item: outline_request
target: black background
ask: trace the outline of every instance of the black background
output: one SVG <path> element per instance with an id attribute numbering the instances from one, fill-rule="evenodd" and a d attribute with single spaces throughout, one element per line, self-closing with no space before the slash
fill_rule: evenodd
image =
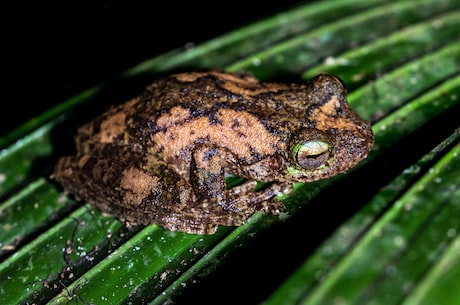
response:
<path id="1" fill-rule="evenodd" d="M 2 5 L 1 45 L 3 62 L 2 67 L 3 76 L 0 136 L 67 98 L 104 81 L 144 60 L 173 49 L 182 48 L 189 43 L 198 44 L 262 18 L 292 7 L 301 1 L 281 1 L 268 3 L 263 1 L 250 2 L 244 1 L 186 1 L 182 2 L 132 1 L 122 3 L 107 1 L 84 4 L 69 1 L 46 3 L 36 1 L 28 4 L 17 2 L 13 4 Z"/>

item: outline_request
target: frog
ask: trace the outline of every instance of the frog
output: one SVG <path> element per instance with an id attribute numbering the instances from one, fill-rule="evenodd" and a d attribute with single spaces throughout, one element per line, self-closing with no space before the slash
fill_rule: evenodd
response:
<path id="1" fill-rule="evenodd" d="M 155 224 L 168 230 L 196 234 L 213 234 L 221 226 L 241 226 L 257 211 L 279 215 L 287 212 L 280 196 L 291 192 L 295 183 L 306 183 L 328 178 L 347 171 L 366 158 L 373 145 L 374 139 L 370 123 L 362 118 L 347 104 L 345 84 L 334 75 L 320 74 L 303 83 L 261 82 L 249 74 L 215 71 L 177 73 L 156 80 L 137 96 L 123 103 L 110 106 L 104 113 L 78 128 L 75 138 L 76 155 L 60 157 L 51 176 L 63 187 L 65 193 L 73 195 L 78 200 L 89 202 L 105 213 L 116 217 L 128 226 Z M 226 180 L 229 176 L 241 177 L 244 182 L 231 188 L 227 187 Z M 259 182 L 263 182 L 263 187 L 257 187 Z"/>

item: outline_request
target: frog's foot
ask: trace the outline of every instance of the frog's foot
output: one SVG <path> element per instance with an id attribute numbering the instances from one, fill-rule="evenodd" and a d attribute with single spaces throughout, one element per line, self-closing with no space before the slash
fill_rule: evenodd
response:
<path id="1" fill-rule="evenodd" d="M 161 213 L 157 211 L 144 209 L 143 211 L 129 209 L 122 212 L 115 210 L 111 213 L 118 216 L 128 227 L 138 225 L 148 225 L 155 224 L 172 231 L 177 231 L 194 234 L 211 234 L 215 233 L 219 225 L 228 226 L 239 226 L 245 223 L 248 217 L 243 213 L 237 213 L 228 210 L 224 210 L 215 202 L 203 202 L 201 205 L 191 206 L 178 205 L 177 207 Z"/>
<path id="2" fill-rule="evenodd" d="M 239 226 L 245 223 L 248 217 L 248 216 L 243 213 L 236 213 L 232 211 L 224 210 L 215 202 L 209 203 L 203 202 L 203 207 L 197 206 L 186 211 L 183 210 L 171 212 L 160 218 L 158 218 L 153 222 L 171 231 L 179 231 L 194 234 L 211 234 L 215 233 L 219 225 L 228 226 Z"/>
<path id="3" fill-rule="evenodd" d="M 248 181 L 227 191 L 226 204 L 222 206 L 224 209 L 232 211 L 236 213 L 243 213 L 249 216 L 258 211 L 262 211 L 274 214 L 278 214 L 285 210 L 282 201 L 272 198 L 275 196 L 287 193 L 292 190 L 292 183 L 273 183 L 262 189 L 256 192 L 253 191 L 257 183 L 256 181 Z"/>

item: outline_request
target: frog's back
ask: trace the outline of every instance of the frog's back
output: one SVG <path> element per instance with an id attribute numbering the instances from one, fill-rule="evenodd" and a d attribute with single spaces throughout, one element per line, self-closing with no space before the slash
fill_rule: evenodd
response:
<path id="1" fill-rule="evenodd" d="M 141 94 L 125 103 L 113 107 L 89 123 L 80 128 L 76 143 L 112 143 L 120 145 L 127 145 L 143 150 L 151 145 L 152 136 L 157 133 L 162 132 L 173 126 L 179 126 L 191 121 L 206 117 L 211 125 L 217 122 L 218 113 L 227 110 L 231 113 L 249 114 L 270 125 L 271 121 L 279 127 L 282 120 L 286 122 L 299 122 L 299 120 L 293 120 L 293 116 L 304 116 L 299 111 L 298 105 L 288 106 L 285 97 L 278 97 L 288 92 L 292 93 L 294 88 L 283 84 L 261 83 L 252 77 L 234 74 L 227 74 L 216 72 L 196 72 L 173 75 L 156 81 L 152 84 Z M 83 150 L 88 150 L 82 144 L 78 146 Z M 298 87 L 299 91 L 303 91 L 303 87 Z"/>

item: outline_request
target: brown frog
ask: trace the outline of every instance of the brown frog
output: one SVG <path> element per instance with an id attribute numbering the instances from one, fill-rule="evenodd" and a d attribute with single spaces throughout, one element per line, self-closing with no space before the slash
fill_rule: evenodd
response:
<path id="1" fill-rule="evenodd" d="M 105 212 L 115 215 L 129 224 L 157 224 L 169 230 L 203 234 L 213 234 L 219 225 L 233 226 L 243 224 L 248 217 L 258 210 L 277 214 L 285 207 L 275 196 L 290 191 L 293 182 L 307 182 L 326 178 L 348 170 L 366 157 L 373 144 L 373 136 L 370 125 L 348 107 L 344 85 L 335 76 L 319 75 L 306 84 L 261 83 L 249 76 L 216 72 L 197 72 L 173 75 L 156 81 L 139 96 L 109 110 L 89 123 L 79 128 L 76 139 L 77 155 L 60 159 L 52 176 L 64 187 L 65 191 L 92 203 Z M 228 173 L 248 179 L 242 184 L 227 190 L 225 178 Z M 271 182 L 264 188 L 255 192 L 256 181 Z"/>

